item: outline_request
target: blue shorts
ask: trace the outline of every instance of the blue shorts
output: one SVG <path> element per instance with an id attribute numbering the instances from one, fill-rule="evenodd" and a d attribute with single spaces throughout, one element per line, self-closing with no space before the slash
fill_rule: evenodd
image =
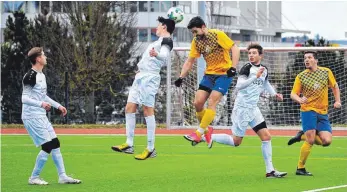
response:
<path id="1" fill-rule="evenodd" d="M 205 74 L 199 85 L 199 90 L 204 90 L 210 93 L 213 91 L 211 90 L 217 91 L 223 94 L 224 95 L 227 93 L 230 86 L 232 82 L 232 77 L 228 77 L 227 75 L 213 75 Z"/>
<path id="2" fill-rule="evenodd" d="M 314 111 L 308 111 L 306 112 L 301 112 L 302 127 L 304 132 L 315 129 L 316 130 L 319 132 L 320 131 L 327 131 L 331 133 L 332 133 L 332 131 L 329 119 L 327 114 L 323 115 L 318 113 Z"/>

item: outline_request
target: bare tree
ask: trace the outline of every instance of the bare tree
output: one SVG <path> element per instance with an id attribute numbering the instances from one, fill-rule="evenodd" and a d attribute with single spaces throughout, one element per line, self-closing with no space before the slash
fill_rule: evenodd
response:
<path id="1" fill-rule="evenodd" d="M 132 7 L 130 2 L 100 2 L 72 2 L 63 4 L 64 13 L 60 15 L 61 20 L 67 25 L 73 36 L 74 46 L 63 50 L 65 54 L 72 55 L 73 60 L 68 67 L 70 74 L 70 87 L 72 92 L 71 96 L 77 97 L 83 100 L 84 106 L 87 116 L 85 119 L 93 123 L 94 119 L 95 100 L 96 94 L 105 93 L 105 92 L 115 94 L 116 97 L 124 91 L 128 83 L 126 83 L 129 77 L 129 73 L 134 71 L 135 66 L 130 59 L 132 57 L 137 35 L 134 27 L 136 23 L 136 17 L 135 13 L 125 12 Z M 110 12 L 116 9 L 122 10 L 119 12 Z"/>

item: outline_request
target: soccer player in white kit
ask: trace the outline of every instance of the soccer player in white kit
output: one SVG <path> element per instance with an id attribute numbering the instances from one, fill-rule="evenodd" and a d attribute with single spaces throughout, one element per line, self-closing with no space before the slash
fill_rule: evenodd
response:
<path id="1" fill-rule="evenodd" d="M 268 70 L 261 62 L 263 52 L 263 48 L 258 44 L 251 44 L 247 47 L 249 62 L 242 67 L 239 74 L 236 88 L 238 91 L 234 106 L 232 113 L 232 131 L 233 135 L 223 134 L 212 134 L 212 140 L 218 143 L 234 146 L 236 147 L 240 145 L 247 129 L 248 125 L 257 133 L 262 142 L 261 148 L 266 167 L 266 178 L 280 178 L 288 174 L 285 172 L 280 172 L 274 169 L 272 162 L 272 153 L 271 136 L 270 134 L 263 116 L 260 111 L 257 105 L 261 93 L 265 90 L 280 101 L 283 101 L 283 95 L 277 93 L 269 82 L 268 79 Z"/>
<path id="2" fill-rule="evenodd" d="M 159 38 L 158 40 L 150 44 L 144 52 L 140 61 L 138 64 L 138 72 L 136 75 L 128 96 L 128 99 L 125 111 L 126 115 L 126 136 L 127 138 L 125 143 L 117 146 L 111 146 L 114 151 L 132 154 L 134 153 L 134 132 L 136 124 L 136 119 L 135 115 L 138 105 L 142 106 L 147 127 L 147 148 L 140 154 L 135 156 L 135 159 L 140 160 L 156 157 L 157 153 L 154 147 L 155 141 L 155 131 L 156 125 L 154 113 L 155 96 L 159 88 L 161 78 L 160 75 L 161 68 L 166 65 L 168 60 L 171 58 L 170 53 L 173 47 L 173 43 L 171 36 L 175 28 L 175 21 L 161 17 L 158 18 L 159 23 L 156 30 L 156 34 Z"/>
<path id="3" fill-rule="evenodd" d="M 64 117 L 67 113 L 67 109 L 47 96 L 47 89 L 46 78 L 42 71 L 45 65 L 47 64 L 45 55 L 41 47 L 34 47 L 29 51 L 28 56 L 32 64 L 32 68 L 24 75 L 22 83 L 23 84 L 22 103 L 22 120 L 25 128 L 37 147 L 41 146 L 41 150 L 38 155 L 36 161 L 31 177 L 29 179 L 29 184 L 38 185 L 45 185 L 49 184 L 41 178 L 39 176 L 48 158 L 49 154 L 52 154 L 52 158 L 57 169 L 59 178 L 58 182 L 62 184 L 78 184 L 82 181 L 67 176 L 65 172 L 65 168 L 62 155 L 60 151 L 60 142 L 56 135 L 54 130 L 46 115 L 46 111 L 49 111 L 52 106 L 60 110 Z"/>

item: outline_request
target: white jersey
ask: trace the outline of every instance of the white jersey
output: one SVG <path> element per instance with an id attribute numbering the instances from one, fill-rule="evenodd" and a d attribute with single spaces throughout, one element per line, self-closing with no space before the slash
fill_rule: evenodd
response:
<path id="1" fill-rule="evenodd" d="M 41 72 L 38 72 L 32 69 L 31 69 L 24 75 L 22 83 L 23 84 L 22 101 L 22 119 L 26 119 L 39 118 L 46 117 L 46 111 L 42 106 L 42 102 L 44 101 L 51 104 L 54 108 L 59 108 L 60 104 L 56 102 L 47 96 L 47 87 L 45 75 Z"/>
<path id="2" fill-rule="evenodd" d="M 159 74 L 162 66 L 166 66 L 168 59 L 170 59 L 170 51 L 172 50 L 173 46 L 173 42 L 171 38 L 166 38 L 160 37 L 158 40 L 150 44 L 144 52 L 140 61 L 137 65 L 138 67 L 139 72 Z M 151 49 L 153 49 L 154 48 L 158 54 L 159 53 L 157 57 L 151 57 L 149 53 Z"/>
<path id="3" fill-rule="evenodd" d="M 264 66 L 262 64 L 256 65 L 250 63 L 246 63 L 241 69 L 239 74 L 238 81 L 236 87 L 238 90 L 237 96 L 235 102 L 235 106 L 247 107 L 248 108 L 253 108 L 257 107 L 257 104 L 259 100 L 260 94 L 265 90 L 267 90 L 271 95 L 275 95 L 276 93 L 272 86 L 270 84 L 268 80 L 268 69 Z M 262 77 L 257 78 L 256 75 L 260 67 L 260 66 L 265 67 L 265 68 L 261 76 Z"/>

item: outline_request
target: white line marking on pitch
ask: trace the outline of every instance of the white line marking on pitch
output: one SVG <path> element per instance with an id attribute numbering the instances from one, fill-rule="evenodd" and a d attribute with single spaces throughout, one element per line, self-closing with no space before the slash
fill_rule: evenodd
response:
<path id="1" fill-rule="evenodd" d="M 334 189 L 343 188 L 347 187 L 347 185 L 341 185 L 339 186 L 330 187 L 324 188 L 316 189 L 304 191 L 302 192 L 314 192 L 323 191 L 330 190 Z"/>

